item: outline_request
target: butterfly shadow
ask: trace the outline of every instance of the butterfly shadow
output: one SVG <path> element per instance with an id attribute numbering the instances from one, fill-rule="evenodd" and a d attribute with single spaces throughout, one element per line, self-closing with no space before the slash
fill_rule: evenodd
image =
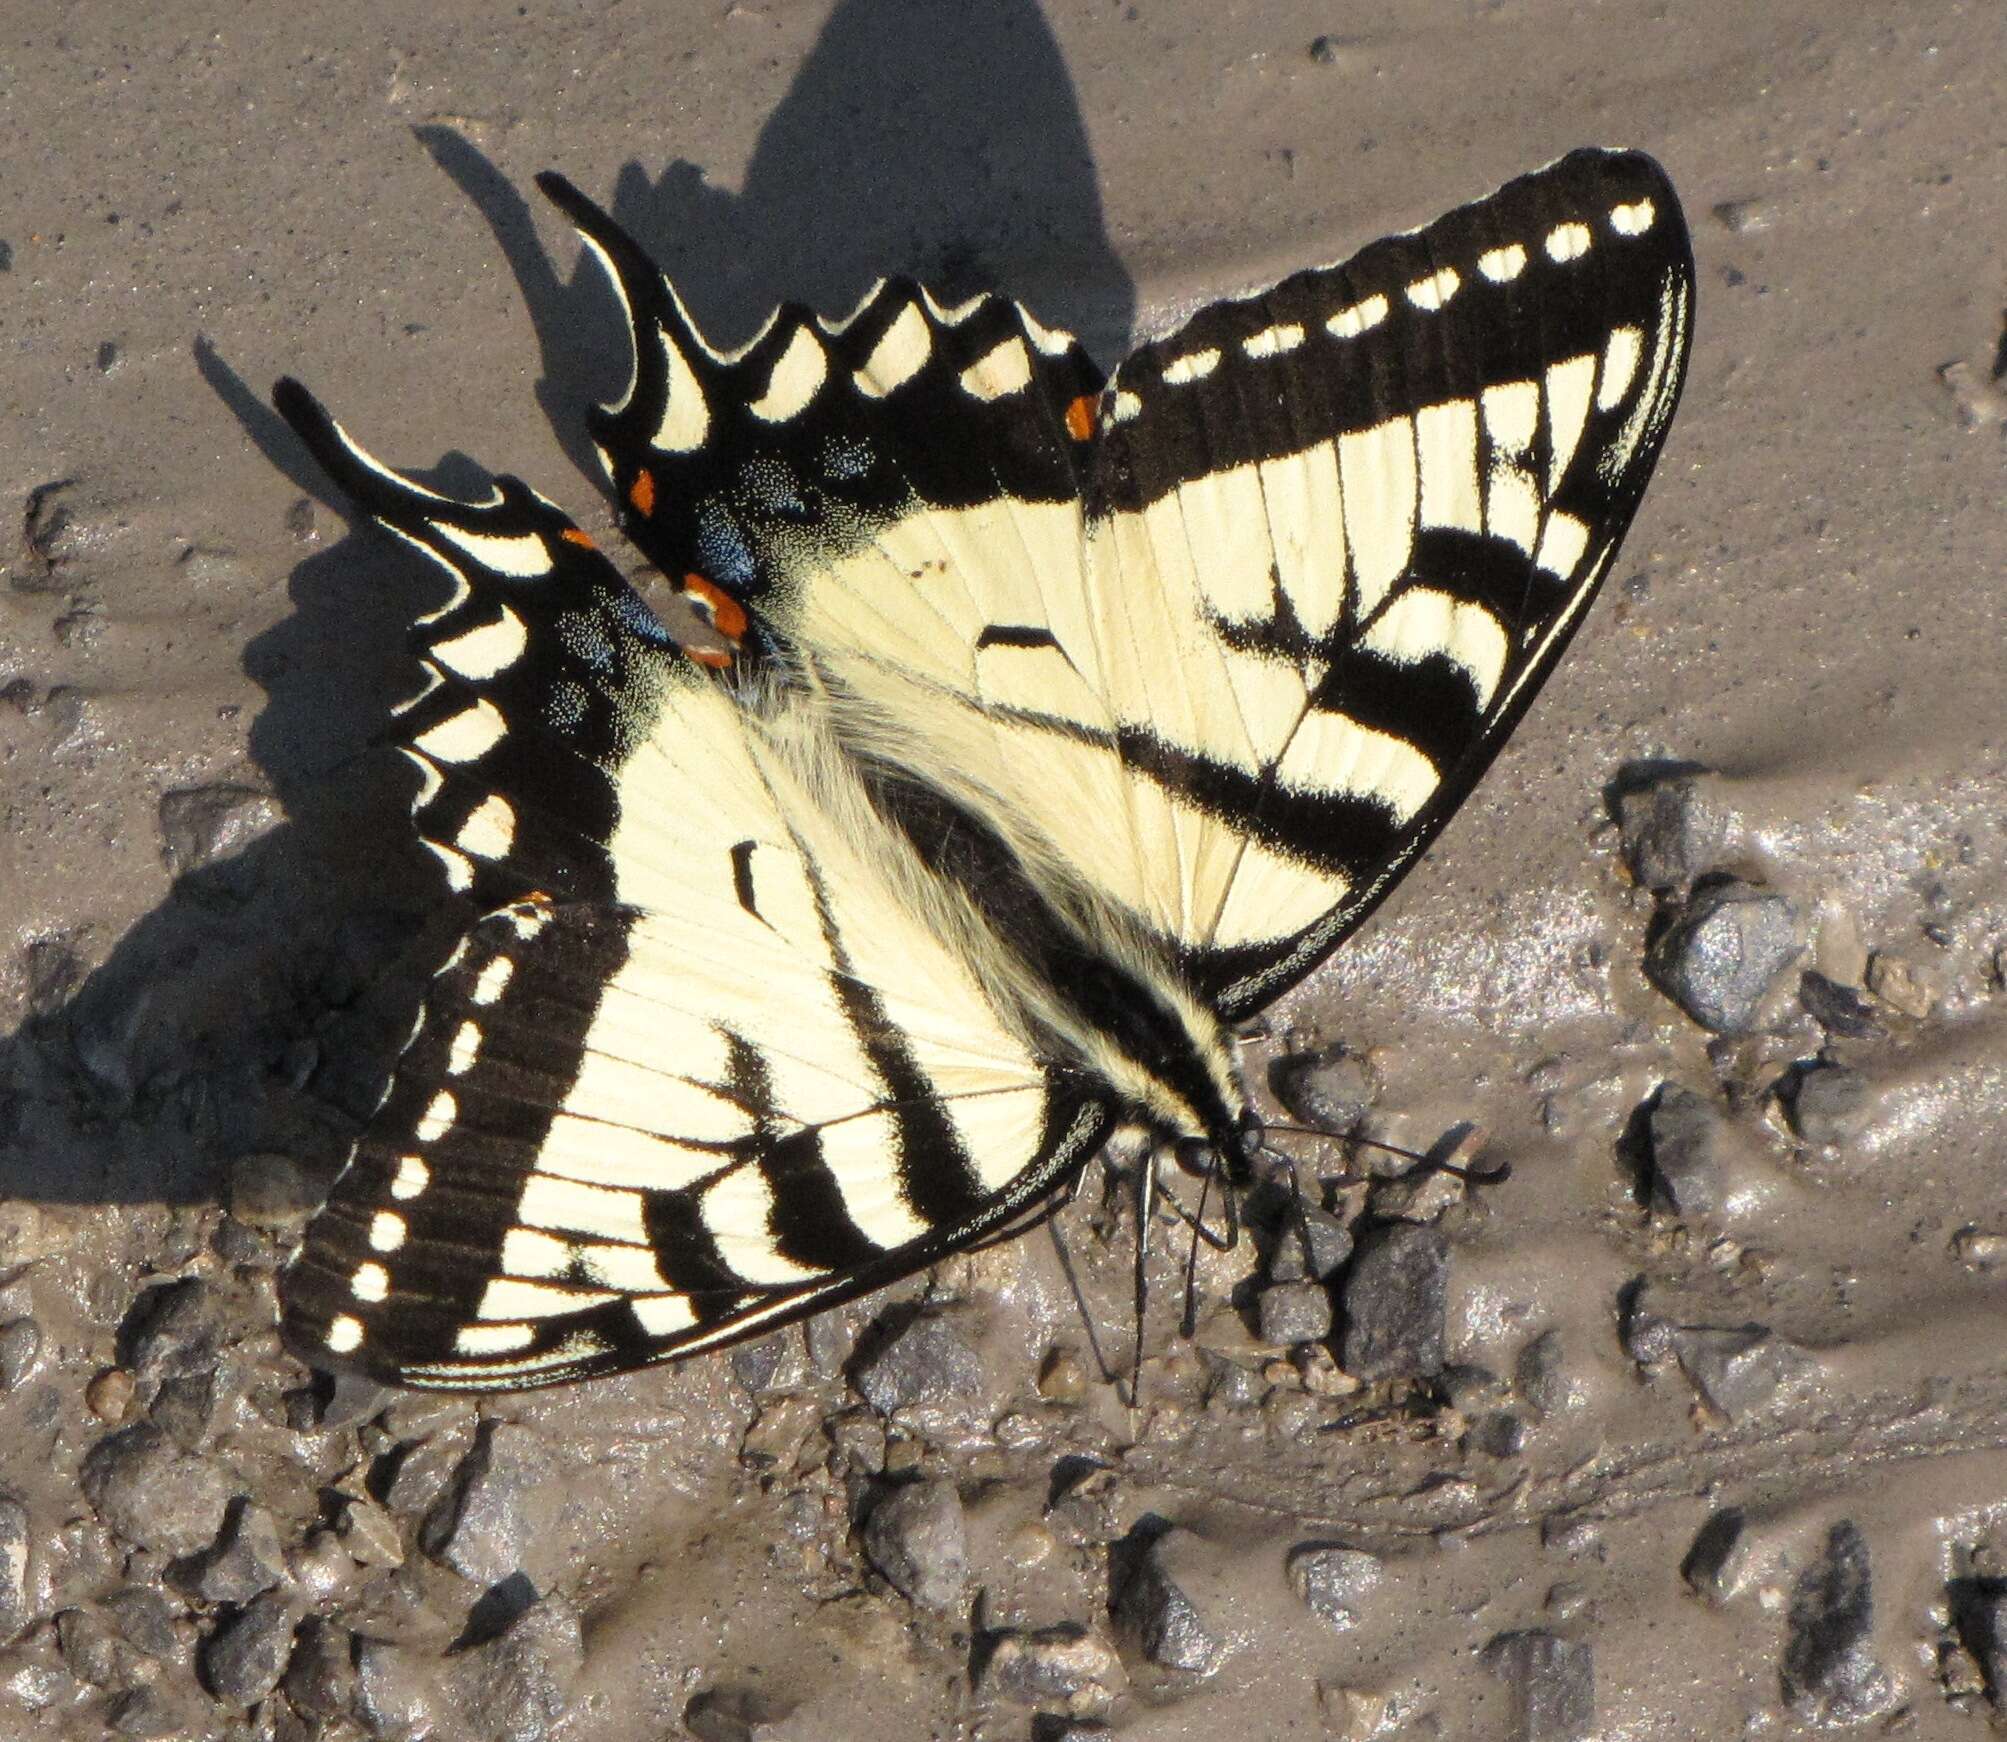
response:
<path id="1" fill-rule="evenodd" d="M 0 1044 L 0 1200 L 178 1206 L 217 1202 L 230 1158 L 269 1151 L 329 1177 L 376 1101 L 433 967 L 467 917 L 451 913 L 408 820 L 413 778 L 379 743 L 394 703 L 419 688 L 420 668 L 401 650 L 413 616 L 438 604 L 442 584 L 385 539 L 347 538 L 309 555 L 291 575 L 292 613 L 244 648 L 244 667 L 267 693 L 248 743 L 263 789 L 233 782 L 163 795 L 160 821 L 177 874 L 167 895 L 86 974 L 83 937 L 44 937 L 33 947 L 27 1020 Z M 322 504 L 321 519 L 347 511 L 288 427 L 204 341 L 195 343 L 195 368 L 273 465 Z M 456 455 L 428 476 L 443 491 L 477 490 L 482 474 Z"/>
<path id="2" fill-rule="evenodd" d="M 1024 302 L 1048 323 L 1073 329 L 1108 364 L 1126 345 L 1135 310 L 1134 284 L 1109 243 L 1086 128 L 1056 40 L 1033 0 L 957 8 L 931 0 L 843 0 L 761 133 L 736 192 L 687 159 L 672 159 L 657 173 L 630 159 L 605 191 L 584 163 L 563 164 L 663 268 L 707 339 L 720 349 L 744 344 L 785 300 L 835 318 L 850 311 L 882 276 L 912 275 L 952 302 L 979 291 L 999 291 Z M 526 196 L 460 133 L 423 125 L 415 135 L 489 222 L 532 316 L 543 354 L 538 400 L 575 467 L 598 487 L 604 479 L 585 432 L 588 407 L 617 397 L 628 379 L 628 339 L 598 267 L 583 259 L 567 278 L 540 243 Z"/>
<path id="3" fill-rule="evenodd" d="M 398 758 L 373 748 L 420 673 L 404 647 L 412 618 L 441 602 L 430 568 L 389 541 L 363 535 L 315 549 L 290 576 L 291 614 L 246 646 L 243 665 L 267 695 L 248 744 L 268 792 L 243 795 L 254 838 L 183 868 L 165 899 L 86 972 L 87 940 L 55 937 L 34 946 L 28 1019 L 0 1044 L 0 1200 L 145 1205 L 167 1213 L 218 1201 L 230 1160 L 265 1150 L 330 1173 L 375 1105 L 429 976 L 469 917 L 448 899 L 408 820 L 413 778 Z M 884 274 L 913 274 L 953 297 L 988 288 L 1015 296 L 1111 358 L 1128 338 L 1134 290 L 1106 235 L 1087 135 L 1056 40 L 1032 0 L 956 9 L 927 0 L 843 0 L 764 129 L 735 193 L 691 161 L 624 165 L 604 203 L 663 265 L 714 344 L 743 343 L 783 298 L 841 315 Z M 426 126 L 418 138 L 491 224 L 534 319 L 543 356 L 538 398 L 574 465 L 598 484 L 583 413 L 624 384 L 628 342 L 596 267 L 562 273 L 541 245 L 524 195 L 459 134 Z M 349 511 L 260 392 L 198 339 L 196 370 L 268 461 L 334 518 Z M 481 494 L 487 475 L 455 454 L 422 478 L 448 494 Z M 174 1242 L 134 1229 L 154 1258 Z M 591 186 L 591 165 L 565 165 Z"/>

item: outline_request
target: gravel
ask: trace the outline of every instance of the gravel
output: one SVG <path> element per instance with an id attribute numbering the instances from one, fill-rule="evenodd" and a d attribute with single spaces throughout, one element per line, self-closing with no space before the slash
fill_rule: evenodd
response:
<path id="1" fill-rule="evenodd" d="M 1730 880 L 1701 888 L 1674 914 L 1669 925 L 1647 953 L 1645 968 L 1650 981 L 1701 1026 L 1716 1034 L 1741 1035 L 1753 1028 L 1773 984 L 1802 951 L 1796 909 L 1786 897 L 1740 881 Z"/>
<path id="2" fill-rule="evenodd" d="M 1819 1559 L 1799 1576 L 1793 1591 L 1779 1673 L 1783 1703 L 1798 1717 L 1821 1726 L 1858 1724 L 1892 1710 L 1902 1699 L 1897 1682 L 1872 1654 L 1873 1602 L 1869 1548 L 1860 1528 L 1849 1520 L 1833 1525 Z"/>
<path id="3" fill-rule="evenodd" d="M 1339 1362 L 1346 1372 L 1367 1381 L 1402 1375 L 1432 1376 L 1442 1371 L 1446 1360 L 1449 1247 L 1446 1237 L 1432 1226 L 1400 1222 L 1367 1231 L 1344 1276 L 1341 1294 L 1343 1325 Z"/>
<path id="4" fill-rule="evenodd" d="M 953 1483 L 942 1480 L 924 1480 L 892 1486 L 872 1505 L 860 1537 L 867 1557 L 883 1577 L 912 1602 L 923 1608 L 945 1610 L 961 1602 L 968 1577 L 968 1541 L 962 1501 Z"/>
<path id="5" fill-rule="evenodd" d="M 101 1441 L 86 1458 L 82 1473 L 83 1492 L 107 1524 L 127 1542 L 178 1557 L 204 1550 L 214 1542 L 232 1497 L 229 1477 L 216 1463 L 182 1451 L 159 1427 L 144 1422 Z"/>
<path id="6" fill-rule="evenodd" d="M 1318 1281 L 1277 1283 L 1261 1290 L 1258 1299 L 1259 1337 L 1265 1343 L 1287 1346 L 1318 1341 L 1330 1334 L 1334 1317 L 1329 1291 Z"/>
<path id="7" fill-rule="evenodd" d="M 247 1707 L 265 1698 L 276 1687 L 287 1666 L 299 1614 L 290 1595 L 270 1590 L 222 1621 L 201 1648 L 200 1666 L 203 1683 L 219 1700 Z"/>
<path id="8" fill-rule="evenodd" d="M 1174 1527 L 1161 1530 L 1140 1528 L 1115 1549 L 1111 1612 L 1120 1630 L 1133 1639 L 1145 1658 L 1159 1667 L 1199 1677 L 1211 1676 L 1223 1665 L 1228 1652 L 1227 1642 L 1208 1625 L 1186 1587 L 1191 1581 L 1184 1567 L 1195 1545 L 1189 1534 Z"/>
<path id="9" fill-rule="evenodd" d="M 983 1389 L 984 1376 L 981 1360 L 952 1317 L 945 1313 L 922 1312 L 910 1315 L 896 1314 L 881 1323 L 852 1367 L 852 1382 L 860 1395 L 883 1415 L 920 1405 L 952 1405 L 973 1400 Z"/>
<path id="10" fill-rule="evenodd" d="M 1657 1204 L 1684 1219 L 1703 1218 L 1719 1213 L 1727 1196 L 1730 1164 L 1728 1120 L 1710 1098 L 1670 1082 L 1661 1088 L 1648 1111 L 1646 1128 L 1651 1170 L 1651 1194 Z"/>
<path id="11" fill-rule="evenodd" d="M 1338 1631 L 1348 1630 L 1358 1624 L 1364 1605 L 1383 1578 L 1384 1564 L 1378 1556 L 1361 1549 L 1336 1544 L 1306 1543 L 1291 1550 L 1286 1565 L 1291 1584 L 1310 1611 Z"/>
<path id="12" fill-rule="evenodd" d="M 1513 1704 L 1513 1742 L 1585 1742 L 1595 1732 L 1595 1698 L 1592 1648 L 1588 1643 L 1565 1640 L 1545 1631 L 1534 1630 L 1498 1635 L 1483 1649 L 1482 1662 L 1510 1686 Z"/>

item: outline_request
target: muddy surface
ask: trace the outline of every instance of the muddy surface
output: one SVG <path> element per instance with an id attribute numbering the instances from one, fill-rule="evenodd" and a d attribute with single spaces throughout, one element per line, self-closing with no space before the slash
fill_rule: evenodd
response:
<path id="1" fill-rule="evenodd" d="M 1982 1737 L 2007 1705 L 2007 631 L 2007 436 L 2001 423 L 2007 183 L 1998 6 L 1450 5 L 884 3 L 402 8 L 97 7 L 12 20 L 0 124 L 0 1305 L 0 1735 L 458 1739 L 1034 1737 Z M 1413 223 L 1583 141 L 1646 146 L 1687 198 L 1702 278 L 1691 380 L 1662 465 L 1604 600 L 1491 780 L 1382 916 L 1247 1043 L 1246 1069 L 1312 1120 L 1427 1149 L 1471 1124 L 1510 1178 L 1481 1187 L 1299 1139 L 1313 1224 L 1290 1236 L 1259 1193 L 1260 1246 L 1198 1255 L 1198 1335 L 1176 1336 L 1186 1243 L 1164 1223 L 1138 1410 L 1117 1398 L 1131 1343 L 1126 1157 L 1093 1169 L 1060 1225 L 1078 1293 L 1042 1232 L 736 1355 L 558 1394 L 450 1402 L 316 1382 L 273 1338 L 273 1270 L 377 1092 L 453 914 L 411 843 L 399 783 L 366 748 L 414 677 L 401 637 L 425 578 L 345 517 L 262 395 L 296 372 L 377 449 L 451 488 L 514 469 L 609 533 L 578 411 L 619 384 L 612 308 L 528 183 L 555 164 L 639 231 L 721 343 L 747 337 L 779 293 L 841 311 L 882 271 L 1002 284 L 1107 352 L 1195 304 Z"/>

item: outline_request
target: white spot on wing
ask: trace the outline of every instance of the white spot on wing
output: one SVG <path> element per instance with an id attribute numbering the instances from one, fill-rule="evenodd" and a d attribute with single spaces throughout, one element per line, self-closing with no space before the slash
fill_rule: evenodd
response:
<path id="1" fill-rule="evenodd" d="M 770 1226 L 774 1202 L 772 1187 L 758 1168 L 743 1164 L 731 1171 L 705 1192 L 700 1202 L 700 1214 L 725 1266 L 751 1286 L 781 1286 L 813 1280 L 822 1273 L 787 1258 L 779 1250 Z"/>
<path id="2" fill-rule="evenodd" d="M 1614 329 L 1607 344 L 1596 395 L 1598 410 L 1611 411 L 1622 401 L 1629 388 L 1642 354 L 1643 334 L 1639 328 L 1627 325 Z"/>
<path id="3" fill-rule="evenodd" d="M 456 1332 L 455 1351 L 465 1355 L 476 1356 L 508 1353 L 529 1346 L 534 1340 L 534 1328 L 527 1324 L 502 1324 L 465 1325 Z"/>
<path id="4" fill-rule="evenodd" d="M 1584 522 L 1571 515 L 1558 511 L 1549 514 L 1535 559 L 1537 565 L 1546 572 L 1562 579 L 1570 577 L 1579 566 L 1587 544 L 1588 529 Z"/>
<path id="5" fill-rule="evenodd" d="M 1559 487 L 1576 450 L 1586 421 L 1596 372 L 1596 357 L 1584 354 L 1549 366 L 1545 378 L 1550 445 L 1547 491 L 1551 497 Z"/>
<path id="6" fill-rule="evenodd" d="M 668 1294 L 636 1299 L 629 1303 L 631 1311 L 645 1333 L 653 1337 L 664 1338 L 675 1335 L 692 1327 L 696 1322 L 694 1310 L 686 1297 L 678 1294 Z"/>
<path id="7" fill-rule="evenodd" d="M 1504 672 L 1510 649 L 1507 635 L 1495 616 L 1483 607 L 1435 589 L 1416 587 L 1404 592 L 1386 610 L 1360 644 L 1366 650 L 1399 665 L 1415 664 L 1432 657 L 1448 658 L 1471 679 L 1480 711 L 1489 707 Z"/>
<path id="8" fill-rule="evenodd" d="M 513 959 L 498 955 L 483 966 L 470 996 L 471 1002 L 480 1007 L 494 1004 L 504 993 L 514 973 Z"/>
<path id="9" fill-rule="evenodd" d="M 378 1211 L 373 1215 L 368 1233 L 369 1242 L 373 1250 L 385 1253 L 394 1252 L 402 1246 L 407 1236 L 407 1224 L 402 1216 L 390 1211 Z"/>
<path id="10" fill-rule="evenodd" d="M 1494 448 L 1515 457 L 1525 454 L 1532 444 L 1538 428 L 1539 388 L 1532 380 L 1494 384 L 1485 388 L 1481 396 L 1486 431 Z"/>
<path id="11" fill-rule="evenodd" d="M 1548 233 L 1544 241 L 1545 252 L 1555 263 L 1566 263 L 1584 256 L 1590 249 L 1592 238 L 1589 228 L 1578 222 L 1569 222 L 1557 226 Z"/>
<path id="12" fill-rule="evenodd" d="M 1421 526 L 1482 531 L 1477 448 L 1477 404 L 1467 398 L 1424 407 L 1416 415 L 1416 440 L 1420 477 L 1419 516 Z"/>
<path id="13" fill-rule="evenodd" d="M 1376 293 L 1368 298 L 1340 310 L 1326 321 L 1327 330 L 1338 338 L 1354 338 L 1379 325 L 1389 313 L 1389 303 L 1385 295 Z"/>
<path id="14" fill-rule="evenodd" d="M 940 324 L 951 327 L 956 326 L 967 320 L 988 301 L 988 293 L 979 292 L 961 303 L 945 307 L 934 297 L 931 291 L 923 287 L 920 293 L 928 309 Z"/>
<path id="15" fill-rule="evenodd" d="M 460 1025 L 451 1044 L 446 1068 L 449 1075 L 458 1076 L 470 1069 L 478 1057 L 482 1039 L 481 1029 L 475 1021 L 467 1020 Z"/>
<path id="16" fill-rule="evenodd" d="M 489 795 L 471 814 L 455 839 L 455 845 L 468 854 L 497 861 L 506 856 L 513 846 L 516 824 L 515 814 L 507 802 L 497 795 Z"/>
<path id="17" fill-rule="evenodd" d="M 701 446 L 708 432 L 709 413 L 703 390 L 682 349 L 665 329 L 658 324 L 655 338 L 662 351 L 667 379 L 667 401 L 660 424 L 652 437 L 654 447 L 677 454 L 694 451 Z"/>
<path id="18" fill-rule="evenodd" d="M 554 566 L 542 537 L 535 534 L 496 535 L 475 532 L 436 520 L 431 526 L 440 536 L 492 571 L 515 579 L 530 579 L 548 574 Z"/>
<path id="19" fill-rule="evenodd" d="M 1353 609 L 1362 617 L 1375 609 L 1407 565 L 1411 547 L 1416 504 L 1416 465 L 1413 428 L 1407 418 L 1393 418 L 1369 429 L 1340 435 L 1338 446 L 1346 532 L 1353 557 L 1357 594 Z"/>
<path id="20" fill-rule="evenodd" d="M 1109 423 L 1120 424 L 1133 420 L 1140 414 L 1142 407 L 1140 398 L 1132 392 L 1124 390 L 1114 394 L 1108 417 Z"/>
<path id="21" fill-rule="evenodd" d="M 1633 203 L 1617 205 L 1611 208 L 1609 216 L 1611 228 L 1620 235 L 1633 236 L 1643 234 L 1652 226 L 1656 215 L 1654 203 L 1649 197 Z"/>
<path id="22" fill-rule="evenodd" d="M 917 304 L 907 303 L 876 342 L 861 368 L 853 374 L 858 390 L 868 397 L 884 397 L 919 373 L 926 364 L 931 348 L 931 333 L 924 316 Z"/>
<path id="23" fill-rule="evenodd" d="M 1477 262 L 1480 273 L 1492 283 L 1506 283 L 1516 278 L 1524 269 L 1527 259 L 1525 248 L 1516 242 L 1505 246 L 1488 250 L 1480 255 Z"/>
<path id="24" fill-rule="evenodd" d="M 1294 323 L 1280 323 L 1250 337 L 1243 341 L 1243 349 L 1250 359 L 1263 359 L 1287 353 L 1301 345 L 1305 336 L 1303 327 Z"/>
<path id="25" fill-rule="evenodd" d="M 1209 348 L 1184 355 L 1166 364 L 1162 371 L 1162 379 L 1170 385 L 1185 385 L 1204 379 L 1216 369 L 1221 359 L 1221 352 L 1216 348 Z"/>
<path id="26" fill-rule="evenodd" d="M 370 1303 L 379 1303 L 387 1297 L 389 1280 L 388 1273 L 384 1266 L 373 1261 L 360 1264 L 353 1273 L 350 1280 L 351 1291 L 357 1298 Z"/>
<path id="27" fill-rule="evenodd" d="M 1531 470 L 1501 455 L 1496 455 L 1487 482 L 1486 509 L 1486 530 L 1489 535 L 1511 542 L 1530 557 L 1539 531 L 1541 504 Z"/>
<path id="28" fill-rule="evenodd" d="M 1405 740 L 1363 725 L 1343 714 L 1314 711 L 1308 714 L 1277 767 L 1277 778 L 1288 787 L 1311 793 L 1344 793 L 1374 800 L 1387 808 L 1397 823 L 1408 822 L 1432 796 L 1439 781 L 1436 771 L 1428 759 Z"/>
<path id="29" fill-rule="evenodd" d="M 496 622 L 478 626 L 452 638 L 434 643 L 427 651 L 429 657 L 469 682 L 490 680 L 513 665 L 527 644 L 527 629 L 519 616 L 504 605 Z"/>
<path id="30" fill-rule="evenodd" d="M 1059 356 L 1066 354 L 1076 344 L 1073 335 L 1065 331 L 1046 327 L 1021 305 L 1018 311 L 1025 329 L 1037 349 L 1044 355 Z"/>
<path id="31" fill-rule="evenodd" d="M 1031 364 L 1029 352 L 1022 338 L 1014 336 L 999 344 L 976 362 L 960 372 L 959 381 L 964 391 L 980 401 L 991 402 L 1022 391 L 1031 381 Z"/>
<path id="32" fill-rule="evenodd" d="M 427 1143 L 435 1141 L 451 1127 L 457 1115 L 457 1104 L 451 1092 L 443 1089 L 436 1094 L 418 1123 L 414 1134 L 417 1141 Z"/>
<path id="33" fill-rule="evenodd" d="M 407 1154 L 400 1156 L 389 1189 L 392 1197 L 400 1201 L 408 1201 L 422 1194 L 429 1183 L 430 1176 L 428 1164 L 418 1155 Z"/>
<path id="34" fill-rule="evenodd" d="M 485 698 L 478 698 L 470 707 L 441 721 L 413 739 L 413 747 L 436 762 L 460 764 L 473 762 L 499 742 L 506 732 L 506 722 L 498 709 Z"/>
<path id="35" fill-rule="evenodd" d="M 474 876 L 472 862 L 454 847 L 421 836 L 420 844 L 434 855 L 441 865 L 449 887 L 456 892 L 464 892 L 472 887 Z"/>
<path id="36" fill-rule="evenodd" d="M 560 1286 L 511 1277 L 501 1277 L 488 1282 L 476 1314 L 482 1320 L 533 1320 L 590 1307 L 616 1297 L 609 1292 Z"/>
<path id="37" fill-rule="evenodd" d="M 1426 312 L 1437 312 L 1454 296 L 1460 285 L 1460 277 L 1452 267 L 1444 266 L 1427 277 L 1409 284 L 1406 288 L 1407 299 L 1416 307 Z"/>
<path id="38" fill-rule="evenodd" d="M 533 1173 L 525 1182 L 516 1214 L 523 1222 L 536 1227 L 573 1232 L 636 1245 L 647 1245 L 649 1240 L 643 1216 L 643 1198 L 638 1191 L 605 1187 Z"/>
<path id="39" fill-rule="evenodd" d="M 338 1355 L 352 1352 L 362 1344 L 364 1332 L 361 1322 L 350 1315 L 342 1314 L 334 1317 L 329 1324 L 325 1340 L 327 1348 Z"/>
<path id="40" fill-rule="evenodd" d="M 816 317 L 818 324 L 826 335 L 837 336 L 846 331 L 872 307 L 885 287 L 885 278 L 878 278 L 845 315 L 835 318 Z"/>
<path id="41" fill-rule="evenodd" d="M 827 357 L 813 333 L 805 326 L 797 329 L 773 367 L 765 392 L 748 407 L 753 415 L 767 422 L 780 423 L 794 418 L 809 404 L 827 376 Z"/>

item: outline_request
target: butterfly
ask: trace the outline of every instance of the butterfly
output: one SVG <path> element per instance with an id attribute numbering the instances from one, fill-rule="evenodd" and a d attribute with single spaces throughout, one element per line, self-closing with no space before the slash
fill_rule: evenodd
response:
<path id="1" fill-rule="evenodd" d="M 1306 976 L 1374 910 L 1470 792 L 1577 628 L 1640 502 L 1684 380 L 1694 286 L 1689 237 L 1670 181 L 1645 155 L 1584 149 L 1414 231 L 1200 312 L 1103 375 L 1074 339 L 996 294 L 947 305 L 921 283 L 888 278 L 841 319 L 786 305 L 736 350 L 709 345 L 670 283 L 606 213 L 555 174 L 538 179 L 604 269 L 632 336 L 631 380 L 589 423 L 627 535 L 702 620 L 680 643 L 562 510 L 509 476 L 478 502 L 441 496 L 375 460 L 295 381 L 276 385 L 276 407 L 359 512 L 436 564 L 446 596 L 413 630 L 426 686 L 396 714 L 394 740 L 416 770 L 415 824 L 472 921 L 433 982 L 387 1092 L 282 1278 L 284 1335 L 308 1360 L 408 1386 L 502 1390 L 626 1370 L 762 1333 L 1023 1226 L 1064 1191 L 1118 1125 L 1233 1167 L 1262 1134 L 1236 1069 L 1233 1030 Z"/>

